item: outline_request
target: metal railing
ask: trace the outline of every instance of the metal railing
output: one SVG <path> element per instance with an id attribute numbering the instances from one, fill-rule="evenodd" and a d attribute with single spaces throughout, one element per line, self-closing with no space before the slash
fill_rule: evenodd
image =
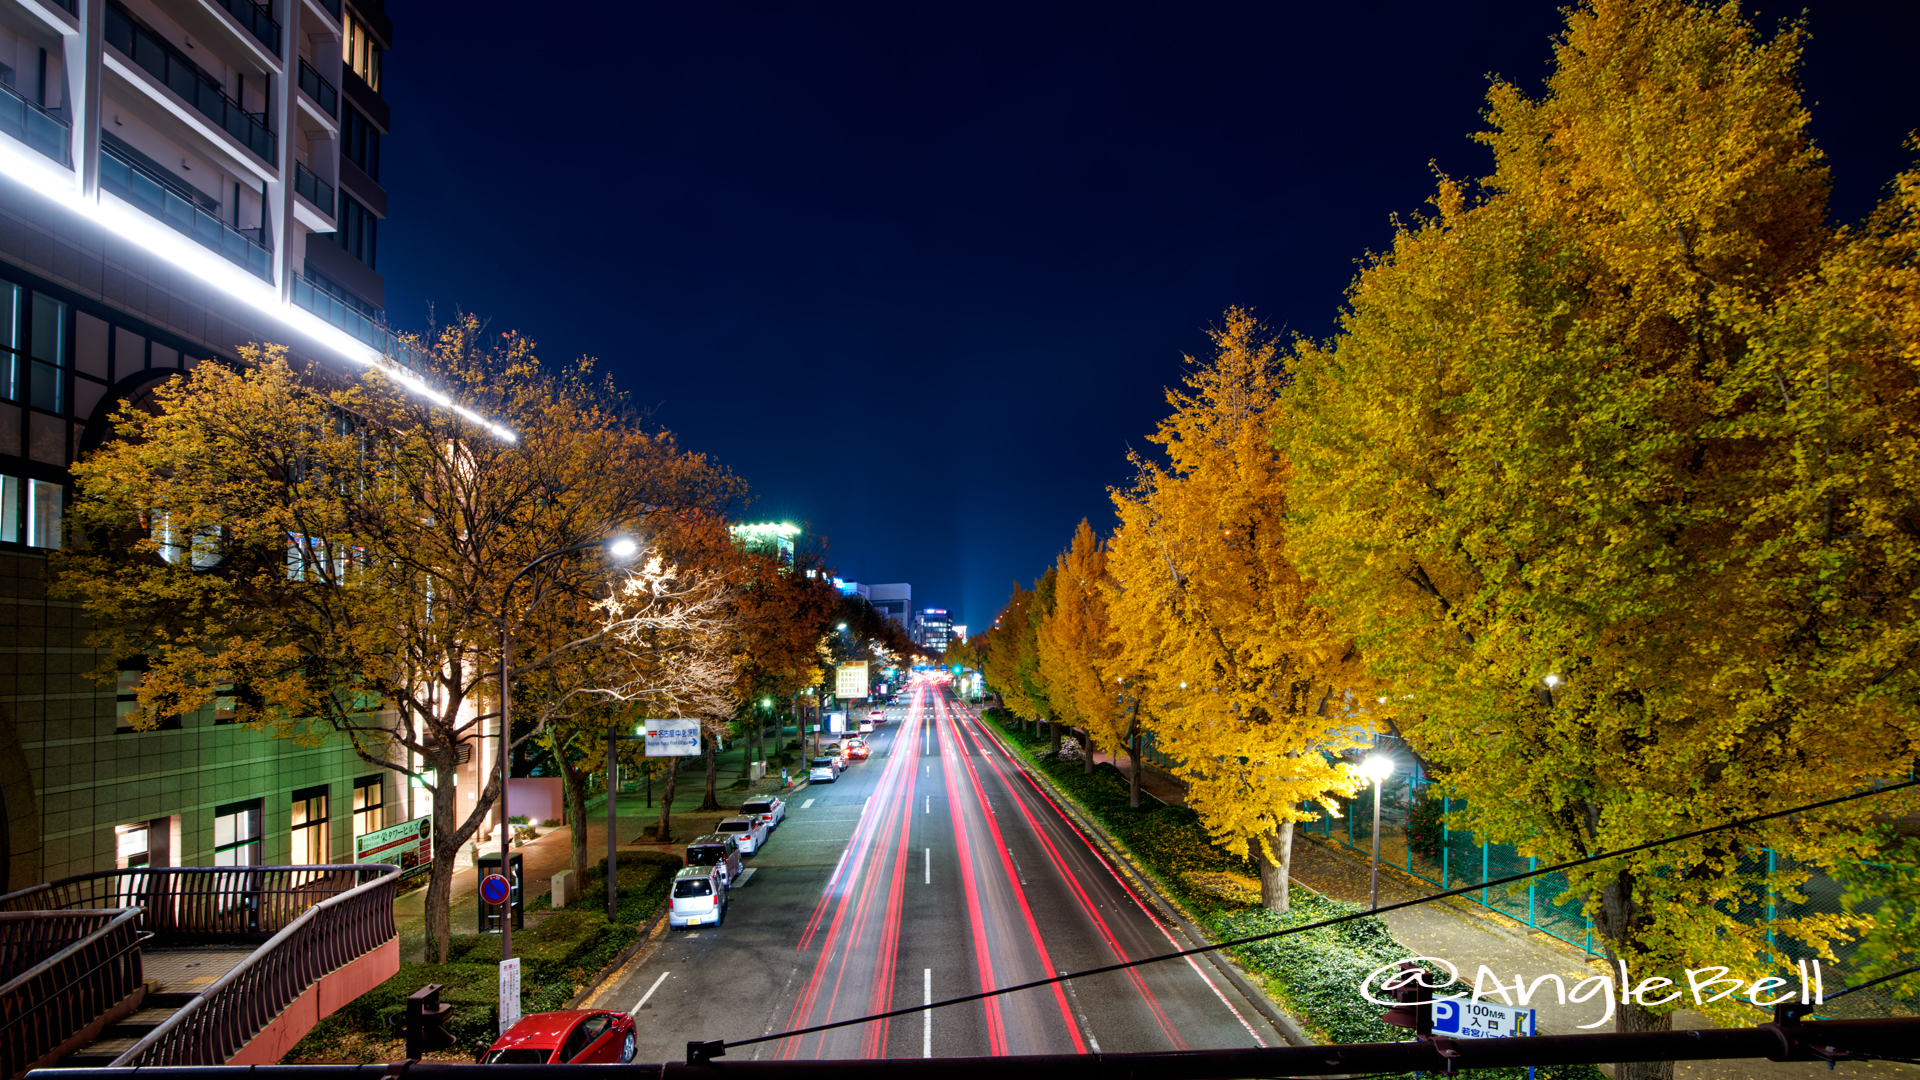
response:
<path id="1" fill-rule="evenodd" d="M 269 164 L 275 160 L 275 134 L 265 123 L 265 114 L 252 114 L 228 97 L 221 83 L 203 71 L 186 55 L 133 20 L 132 16 L 116 4 L 108 3 L 105 12 L 105 40 Z"/>
<path id="2" fill-rule="evenodd" d="M 292 282 L 292 298 L 294 303 L 407 367 L 416 368 L 420 366 L 419 350 L 400 339 L 394 331 L 320 283 L 296 274 Z"/>
<path id="3" fill-rule="evenodd" d="M 246 0 L 215 0 L 245 28 L 272 52 L 278 55 L 281 27 L 272 17 L 269 7 Z"/>
<path id="4" fill-rule="evenodd" d="M 0 897 L 0 912 L 144 908 L 138 929 L 154 934 L 161 944 L 173 938 L 203 939 L 209 936 L 269 937 L 288 927 L 316 905 L 357 889 L 385 872 L 374 866 L 340 865 L 289 866 L 137 867 L 73 876 Z"/>
<path id="5" fill-rule="evenodd" d="M 83 911 L 15 911 L 0 913 L 0 1018 L 0 1077 L 18 1076 L 31 1065 L 55 1053 L 89 1026 L 141 990 L 143 978 L 137 925 L 141 912 L 137 907 Z"/>
<path id="6" fill-rule="evenodd" d="M 316 0 L 320 7 L 334 18 L 335 22 L 340 22 L 342 18 L 341 0 Z"/>
<path id="7" fill-rule="evenodd" d="M 111 1064 L 116 1067 L 222 1064 L 227 1061 L 319 979 L 380 947 L 397 935 L 392 911 L 400 867 L 388 863 L 354 866 L 256 868 L 260 873 L 289 874 L 320 872 L 340 879 L 371 878 L 308 906 L 241 963 L 131 1047 Z M 297 889 L 275 895 L 297 896 Z"/>
<path id="8" fill-rule="evenodd" d="M 338 117 L 338 92 L 335 87 L 317 72 L 305 59 L 300 58 L 298 68 L 298 86 L 330 117 Z"/>
<path id="9" fill-rule="evenodd" d="M 11 87 L 0 83 L 0 130 L 64 166 L 71 168 L 70 125 L 21 95 Z"/>
<path id="10" fill-rule="evenodd" d="M 335 190 L 333 186 L 313 173 L 303 164 L 296 162 L 294 166 L 294 181 L 296 193 L 307 199 L 330 218 L 336 217 Z"/>
<path id="11" fill-rule="evenodd" d="M 264 280 L 271 280 L 271 254 L 257 241 L 177 194 L 133 164 L 122 159 L 109 148 L 102 146 L 100 187 L 117 195 Z"/>

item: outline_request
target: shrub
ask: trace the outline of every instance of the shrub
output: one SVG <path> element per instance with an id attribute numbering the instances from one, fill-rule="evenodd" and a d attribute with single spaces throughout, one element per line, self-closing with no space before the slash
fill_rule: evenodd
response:
<path id="1" fill-rule="evenodd" d="M 1410 808 L 1407 829 L 1407 838 L 1410 849 L 1417 855 L 1432 858 L 1439 857 L 1444 843 L 1443 820 L 1443 800 L 1429 787 L 1424 787 Z"/>

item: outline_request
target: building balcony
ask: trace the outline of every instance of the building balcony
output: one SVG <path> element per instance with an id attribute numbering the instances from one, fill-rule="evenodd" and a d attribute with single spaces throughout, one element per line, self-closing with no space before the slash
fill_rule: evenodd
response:
<path id="1" fill-rule="evenodd" d="M 227 95 L 221 83 L 201 70 L 189 57 L 133 20 L 122 8 L 110 3 L 105 10 L 105 40 L 160 84 L 180 97 L 184 102 L 269 165 L 276 160 L 274 132 L 265 124 L 265 114 L 249 113 Z"/>
<path id="2" fill-rule="evenodd" d="M 296 162 L 294 166 L 294 184 L 296 193 L 322 212 L 329 221 L 336 218 L 335 190 L 333 186 L 313 173 L 303 164 Z"/>
<path id="3" fill-rule="evenodd" d="M 339 94 L 335 87 L 319 74 L 305 59 L 300 58 L 298 68 L 298 86 L 328 117 L 338 118 L 338 104 Z"/>
<path id="4" fill-rule="evenodd" d="M 264 280 L 271 280 L 272 254 L 256 239 L 222 221 L 175 191 L 161 178 L 150 175 L 148 170 L 125 159 L 110 147 L 102 145 L 100 188 L 135 206 Z"/>
<path id="5" fill-rule="evenodd" d="M 292 299 L 296 305 L 314 314 L 344 332 L 390 357 L 399 356 L 405 352 L 396 334 L 384 324 L 368 313 L 358 304 L 340 296 L 325 283 L 296 274 L 292 281 Z"/>
<path id="6" fill-rule="evenodd" d="M 245 0 L 209 0 L 223 9 L 273 54 L 279 54 L 281 27 L 272 17 L 269 6 Z"/>
<path id="7" fill-rule="evenodd" d="M 70 126 L 66 121 L 52 115 L 36 104 L 21 96 L 10 87 L 0 84 L 0 130 L 65 167 L 72 168 Z"/>

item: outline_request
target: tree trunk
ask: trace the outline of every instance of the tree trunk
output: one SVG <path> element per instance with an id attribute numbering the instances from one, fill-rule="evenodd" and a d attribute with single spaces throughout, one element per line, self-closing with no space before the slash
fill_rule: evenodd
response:
<path id="1" fill-rule="evenodd" d="M 435 766 L 435 783 L 432 806 L 432 831 L 433 857 L 431 861 L 426 902 L 427 960 L 431 963 L 445 963 L 450 946 L 451 924 L 450 907 L 454 860 L 460 846 L 470 839 L 480 823 L 493 810 L 496 789 L 491 781 L 482 787 L 479 803 L 460 828 L 454 825 L 457 802 L 454 769 L 450 766 Z"/>
<path id="2" fill-rule="evenodd" d="M 1277 912 L 1290 911 L 1290 866 L 1294 824 L 1290 821 L 1282 823 L 1274 832 L 1267 834 L 1264 847 L 1257 843 L 1251 845 L 1260 877 L 1262 907 Z"/>
<path id="3" fill-rule="evenodd" d="M 1056 756 L 1061 752 L 1062 739 L 1060 726 L 1055 719 L 1050 717 L 1047 722 L 1049 732 L 1051 739 L 1051 752 Z"/>
<path id="4" fill-rule="evenodd" d="M 707 741 L 706 756 L 706 776 L 705 791 L 702 803 L 697 808 L 701 811 L 715 811 L 721 808 L 717 798 L 717 745 L 720 740 L 716 731 Z"/>
<path id="5" fill-rule="evenodd" d="M 1132 734 L 1129 749 L 1130 771 L 1130 808 L 1138 810 L 1141 804 L 1141 784 L 1142 768 L 1140 759 L 1142 738 L 1136 727 Z"/>
<path id="6" fill-rule="evenodd" d="M 1601 903 L 1594 916 L 1594 928 L 1605 943 L 1606 952 L 1617 970 L 1621 958 L 1626 959 L 1630 969 L 1641 951 L 1636 945 L 1649 919 L 1633 899 L 1634 879 L 1632 873 L 1623 871 L 1601 889 Z M 1671 1031 L 1671 1014 L 1658 1015 L 1636 1002 L 1616 1006 L 1615 1029 L 1617 1033 L 1648 1031 Z M 1614 1080 L 1672 1080 L 1675 1066 L 1670 1062 L 1622 1062 L 1615 1065 Z"/>
<path id="7" fill-rule="evenodd" d="M 561 766 L 566 794 L 570 833 L 570 866 L 577 884 L 582 878 L 586 862 L 587 845 L 585 799 L 587 773 L 566 757 L 564 746 L 555 746 L 554 756 Z"/>
<path id="8" fill-rule="evenodd" d="M 679 758 L 666 758 L 667 765 L 664 786 L 660 802 L 660 818 L 657 829 L 656 840 L 661 843 L 673 843 L 673 836 L 670 830 L 670 814 L 675 791 L 678 770 Z"/>
<path id="9" fill-rule="evenodd" d="M 1094 770 L 1094 762 L 1093 758 L 1094 746 L 1090 728 L 1083 728 L 1080 732 L 1082 739 L 1083 774 L 1091 775 Z"/>
<path id="10" fill-rule="evenodd" d="M 750 709 L 749 716 L 742 724 L 746 737 L 742 740 L 743 748 L 743 758 L 741 770 L 737 780 L 749 780 L 751 773 L 751 769 L 757 737 L 760 733 L 762 718 Z"/>

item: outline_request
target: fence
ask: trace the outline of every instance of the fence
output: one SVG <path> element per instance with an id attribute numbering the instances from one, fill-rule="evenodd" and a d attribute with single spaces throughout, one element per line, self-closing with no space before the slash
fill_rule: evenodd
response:
<path id="1" fill-rule="evenodd" d="M 142 980 L 137 908 L 76 911 L 25 911 L 0 913 L 0 1077 L 17 1077 L 34 1064 L 46 1064 L 81 1039 L 86 1028 L 102 1018 L 122 1016 L 138 1004 Z"/>
<path id="2" fill-rule="evenodd" d="M 1423 775 L 1395 775 L 1382 783 L 1380 861 L 1447 891 L 1534 870 L 1539 862 L 1511 846 L 1481 841 L 1449 824 L 1465 807 L 1464 801 L 1441 795 L 1437 808 L 1427 801 Z M 1465 896 L 1485 908 L 1593 954 L 1598 946 L 1592 920 L 1583 913 L 1583 897 L 1562 897 L 1568 886 L 1565 874 L 1553 873 L 1528 879 L 1524 887 L 1483 888 Z M 1798 891 L 1805 899 L 1796 903 L 1778 895 L 1755 893 L 1732 914 L 1748 925 L 1768 924 L 1780 919 L 1842 912 L 1842 886 L 1819 868 L 1764 849 L 1741 866 L 1742 876 L 1801 871 L 1810 875 Z M 1371 789 L 1362 789 L 1339 818 L 1321 809 L 1318 817 L 1298 827 L 1371 858 L 1374 805 Z M 1920 994 L 1896 998 L 1875 988 L 1852 995 L 1834 1007 L 1834 1015 L 1848 1017 L 1901 1015 L 1920 1005 Z M 1852 943 L 1833 943 L 1838 965 L 1823 963 L 1828 993 L 1842 989 L 1854 968 Z M 1768 932 L 1768 940 L 1794 961 L 1819 956 L 1816 947 Z"/>

